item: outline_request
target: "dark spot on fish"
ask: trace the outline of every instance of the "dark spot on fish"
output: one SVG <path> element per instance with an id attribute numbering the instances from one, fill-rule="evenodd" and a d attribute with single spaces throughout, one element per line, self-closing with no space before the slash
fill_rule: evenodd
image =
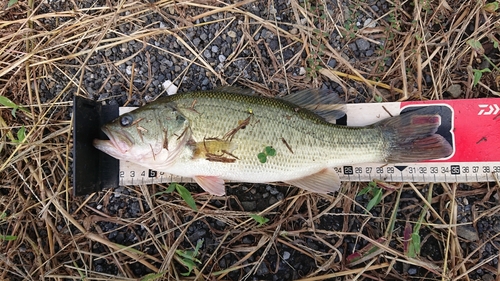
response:
<path id="1" fill-rule="evenodd" d="M 120 125 L 124 127 L 127 127 L 133 124 L 133 122 L 134 118 L 130 115 L 126 114 L 120 117 Z"/>

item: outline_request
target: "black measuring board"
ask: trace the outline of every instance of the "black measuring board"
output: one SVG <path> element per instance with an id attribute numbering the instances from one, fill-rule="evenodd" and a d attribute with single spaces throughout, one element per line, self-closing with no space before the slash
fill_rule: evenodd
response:
<path id="1" fill-rule="evenodd" d="M 101 191 L 103 188 L 118 187 L 119 162 L 120 161 L 100 151 L 93 146 L 93 142 L 94 138 L 105 139 L 108 137 L 100 130 L 101 126 L 116 118 L 118 115 L 119 109 L 118 105 L 106 105 L 75 95 L 73 103 L 73 196 L 77 196 L 86 195 L 91 193 Z"/>

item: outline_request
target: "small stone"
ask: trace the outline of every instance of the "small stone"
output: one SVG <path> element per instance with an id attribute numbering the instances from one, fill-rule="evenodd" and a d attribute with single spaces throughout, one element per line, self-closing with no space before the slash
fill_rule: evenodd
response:
<path id="1" fill-rule="evenodd" d="M 215 46 L 215 45 L 211 47 L 212 52 L 214 53 L 218 53 L 219 51 L 219 50 L 218 46 Z"/>
<path id="2" fill-rule="evenodd" d="M 232 38 L 236 38 L 237 35 L 236 32 L 235 32 L 231 30 L 232 31 L 228 31 L 227 35 Z"/>
<path id="3" fill-rule="evenodd" d="M 411 275 L 416 275 L 417 273 L 417 268 L 415 267 L 410 267 L 408 270 L 408 274 Z"/>
<path id="4" fill-rule="evenodd" d="M 451 95 L 454 98 L 459 98 L 462 93 L 462 90 L 460 85 L 458 84 L 454 84 L 450 86 L 449 86 L 447 90 Z"/>
<path id="5" fill-rule="evenodd" d="M 373 28 L 376 27 L 376 23 L 373 19 L 369 18 L 365 20 L 363 24 L 364 28 L 365 27 Z"/>
<path id="6" fill-rule="evenodd" d="M 271 205 L 275 204 L 275 203 L 279 201 L 275 198 L 277 197 L 271 196 L 268 201 L 268 204 Z"/>
<path id="7" fill-rule="evenodd" d="M 366 40 L 361 38 L 356 40 L 356 46 L 357 46 L 359 50 L 364 51 L 368 50 L 370 46 L 370 43 Z"/>
<path id="8" fill-rule="evenodd" d="M 482 277 L 482 280 L 485 281 L 494 281 L 495 279 L 492 275 L 487 273 L 488 274 L 484 274 Z"/>
<path id="9" fill-rule="evenodd" d="M 218 56 L 219 61 L 222 63 L 226 61 L 226 57 L 225 56 L 221 54 L 221 55 Z"/>
<path id="10" fill-rule="evenodd" d="M 457 235 L 462 238 L 468 241 L 472 241 L 471 242 L 479 240 L 479 237 L 474 227 L 470 225 L 460 225 L 458 226 L 457 227 Z"/>
<path id="11" fill-rule="evenodd" d="M 306 69 L 304 67 L 300 67 L 299 71 L 299 75 L 305 75 L 306 73 Z"/>
<path id="12" fill-rule="evenodd" d="M 197 38 L 194 38 L 193 41 L 193 45 L 197 47 L 198 47 L 201 42 L 201 39 Z"/>
<path id="13" fill-rule="evenodd" d="M 132 73 L 132 66 L 127 66 L 126 69 L 126 73 L 129 75 L 133 74 Z"/>
<path id="14" fill-rule="evenodd" d="M 171 82 L 170 80 L 166 80 L 166 81 L 162 83 L 163 88 L 166 90 L 168 95 L 172 95 L 177 93 L 178 87 Z"/>
<path id="15" fill-rule="evenodd" d="M 330 59 L 327 64 L 332 68 L 335 68 L 336 64 L 337 66 L 337 61 L 334 59 Z"/>
<path id="16" fill-rule="evenodd" d="M 256 207 L 256 201 L 245 201 L 241 202 L 241 204 L 245 211 L 251 211 L 255 209 Z"/>
<path id="17" fill-rule="evenodd" d="M 258 268 L 256 272 L 256 275 L 259 276 L 265 275 L 269 273 L 269 271 L 266 265 L 266 263 L 262 262 Z"/>
<path id="18" fill-rule="evenodd" d="M 206 58 L 211 58 L 211 54 L 210 50 L 206 49 L 203 53 L 203 56 Z"/>
<path id="19" fill-rule="evenodd" d="M 290 31 L 291 34 L 294 35 L 298 34 L 298 29 L 296 28 L 292 28 Z"/>
<path id="20" fill-rule="evenodd" d="M 291 254 L 287 251 L 284 251 L 283 254 L 283 258 L 284 260 L 288 260 L 289 259 Z"/>
<path id="21" fill-rule="evenodd" d="M 349 43 L 348 45 L 351 50 L 353 51 L 357 51 L 358 49 L 357 45 L 354 43 Z"/>

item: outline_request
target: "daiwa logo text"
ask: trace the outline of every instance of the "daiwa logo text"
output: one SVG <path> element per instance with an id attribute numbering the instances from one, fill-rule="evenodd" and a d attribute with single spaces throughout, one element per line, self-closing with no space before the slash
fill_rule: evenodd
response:
<path id="1" fill-rule="evenodd" d="M 496 104 L 489 105 L 487 104 L 479 104 L 479 108 L 481 108 L 481 109 L 478 114 L 479 115 L 496 115 L 500 110 L 499 106 Z"/>

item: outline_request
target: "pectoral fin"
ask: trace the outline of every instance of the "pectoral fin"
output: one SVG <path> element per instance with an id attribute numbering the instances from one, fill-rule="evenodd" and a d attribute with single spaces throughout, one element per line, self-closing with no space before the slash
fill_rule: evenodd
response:
<path id="1" fill-rule="evenodd" d="M 320 193 L 324 194 L 334 192 L 339 190 L 341 182 L 339 177 L 337 173 L 333 168 L 326 168 L 317 173 L 301 178 L 293 180 L 286 181 L 286 183 L 293 185 L 312 192 Z"/>
<path id="2" fill-rule="evenodd" d="M 196 176 L 192 178 L 206 191 L 211 194 L 221 196 L 225 195 L 225 189 L 224 180 L 220 178 L 213 176 Z"/>

